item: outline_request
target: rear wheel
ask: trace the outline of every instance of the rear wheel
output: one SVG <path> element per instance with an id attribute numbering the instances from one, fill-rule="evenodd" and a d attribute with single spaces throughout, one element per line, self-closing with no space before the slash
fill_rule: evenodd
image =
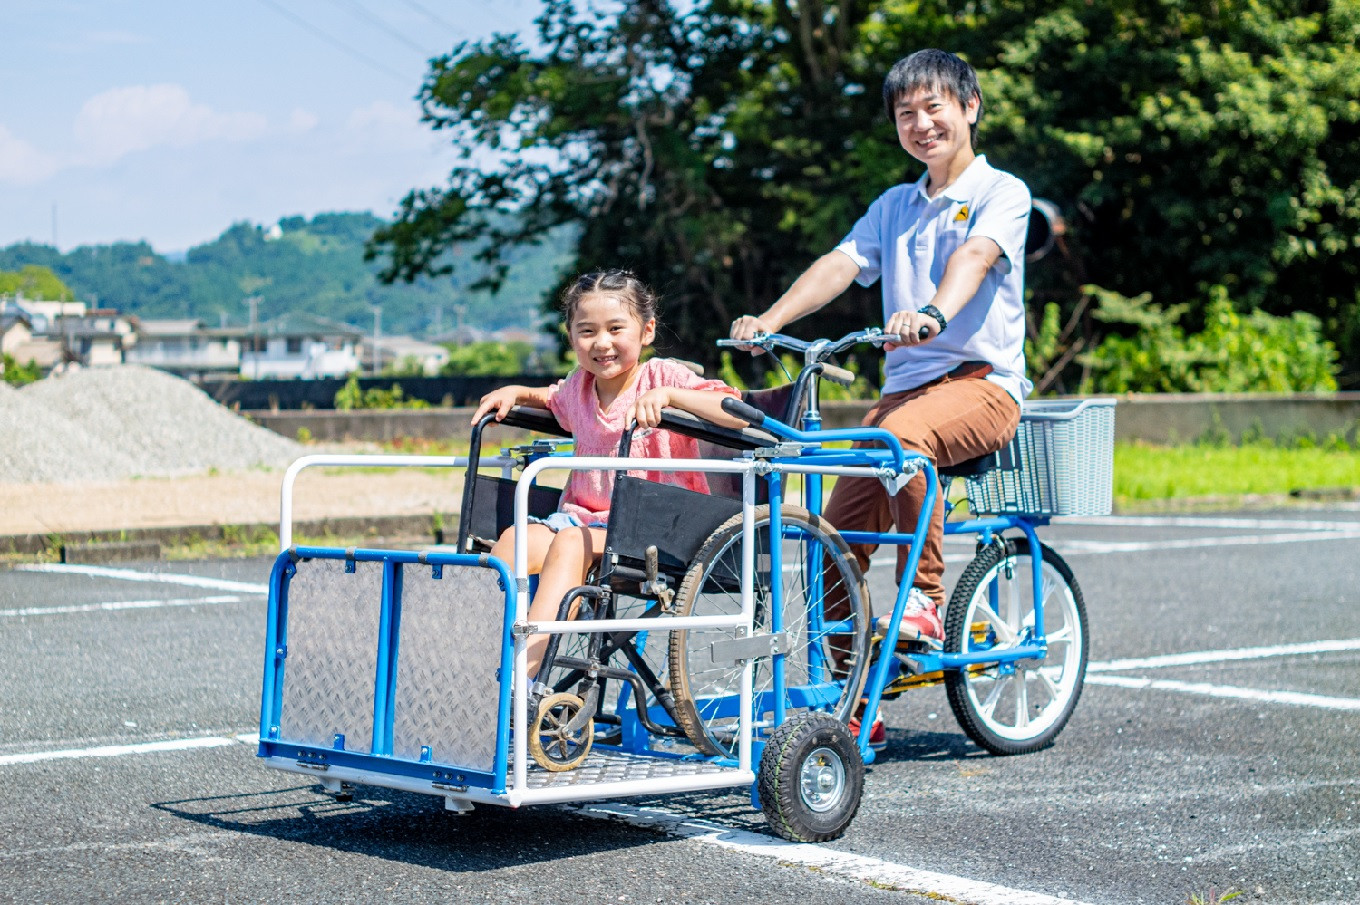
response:
<path id="1" fill-rule="evenodd" d="M 798 507 L 786 506 L 781 509 L 783 525 L 781 585 L 782 593 L 785 706 L 790 713 L 807 710 L 824 711 L 843 723 L 851 716 L 865 682 L 870 622 L 868 592 L 862 575 L 847 545 L 828 522 Z M 671 631 L 668 659 L 677 720 L 693 744 L 706 754 L 735 757 L 739 740 L 739 691 L 744 660 L 736 659 L 723 643 L 743 640 L 736 627 Z M 680 616 L 735 615 L 741 612 L 742 519 L 739 514 L 718 528 L 697 555 L 677 592 L 676 609 Z M 773 593 L 769 536 L 770 506 L 755 508 L 754 624 L 756 638 L 771 633 Z M 757 730 L 773 727 L 774 693 L 773 657 L 765 656 L 755 660 L 753 682 L 753 720 Z"/>
<path id="2" fill-rule="evenodd" d="M 1067 563 L 1053 549 L 1040 544 L 1041 591 L 1044 638 L 1048 645 L 1045 658 L 979 665 L 945 672 L 948 700 L 962 728 L 974 742 L 995 755 L 1030 753 L 1051 745 L 1072 714 L 1082 691 L 1088 651 L 1085 607 L 1082 594 Z M 1032 576 L 1034 561 L 1027 538 L 1001 539 L 983 548 L 962 575 L 952 595 L 945 618 L 946 648 L 951 653 L 1002 652 L 1030 642 L 1036 635 L 1035 607 Z"/>

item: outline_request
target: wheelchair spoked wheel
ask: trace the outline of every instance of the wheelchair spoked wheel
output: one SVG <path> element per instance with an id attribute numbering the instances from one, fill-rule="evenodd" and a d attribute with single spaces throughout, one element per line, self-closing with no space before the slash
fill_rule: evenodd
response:
<path id="1" fill-rule="evenodd" d="M 1049 746 L 1063 729 L 1075 707 L 1083 687 L 1088 648 L 1084 599 L 1070 568 L 1056 552 L 1041 543 L 1040 561 L 1047 656 L 1044 660 L 1023 660 L 1008 664 L 987 664 L 965 670 L 948 670 L 945 675 L 948 700 L 962 728 L 975 743 L 995 755 L 1025 754 Z M 984 547 L 959 579 L 948 606 L 945 621 L 946 649 L 953 653 L 1001 651 L 1027 641 L 1036 629 L 1031 567 L 1034 560 L 1027 537 L 1002 540 Z"/>
<path id="2" fill-rule="evenodd" d="M 868 590 L 861 572 L 846 543 L 829 523 L 799 507 L 783 506 L 782 557 L 783 630 L 788 640 L 784 669 L 787 712 L 821 711 L 844 723 L 857 705 L 867 674 L 870 621 Z M 725 654 L 723 642 L 741 639 L 736 628 L 674 630 L 669 637 L 668 664 L 677 720 L 692 743 L 705 754 L 735 758 L 739 742 L 739 694 L 743 662 Z M 739 514 L 718 528 L 701 549 L 679 587 L 675 602 L 678 616 L 732 615 L 741 611 L 742 518 Z M 756 541 L 754 582 L 756 636 L 771 632 L 770 506 L 755 508 Z M 754 662 L 754 721 L 758 731 L 773 726 L 773 660 L 764 655 Z"/>
<path id="3" fill-rule="evenodd" d="M 528 750 L 531 757 L 543 769 L 553 772 L 564 772 L 574 769 L 584 761 L 590 752 L 594 737 L 594 718 L 587 719 L 578 727 L 573 727 L 584 706 L 582 699 L 571 693 L 560 692 L 546 696 L 540 702 L 530 726 Z"/>

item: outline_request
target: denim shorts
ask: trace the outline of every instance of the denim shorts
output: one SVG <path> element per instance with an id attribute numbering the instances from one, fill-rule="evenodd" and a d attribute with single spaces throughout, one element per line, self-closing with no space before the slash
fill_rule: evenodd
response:
<path id="1" fill-rule="evenodd" d="M 574 514 L 558 511 L 545 518 L 529 516 L 528 522 L 534 524 L 543 524 L 555 533 L 571 527 L 586 527 L 579 517 Z M 587 526 L 602 528 L 606 527 L 605 523 L 593 522 Z"/>

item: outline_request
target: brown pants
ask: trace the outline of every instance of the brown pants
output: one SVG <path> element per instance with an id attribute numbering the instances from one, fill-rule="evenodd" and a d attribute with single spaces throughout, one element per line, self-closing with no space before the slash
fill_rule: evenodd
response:
<path id="1" fill-rule="evenodd" d="M 1016 432 L 1021 408 L 999 384 L 983 379 L 991 369 L 986 365 L 967 364 L 921 387 L 883 396 L 862 421 L 863 426 L 883 427 L 900 438 L 905 449 L 925 454 L 937 467 L 957 464 L 1001 449 Z M 888 532 L 913 533 L 926 495 L 926 479 L 918 474 L 892 498 L 876 478 L 841 477 L 837 482 L 825 510 L 825 516 L 838 530 Z M 913 584 L 942 606 L 945 601 L 943 548 L 943 494 L 937 497 Z M 878 545 L 856 545 L 851 547 L 863 571 L 868 571 L 870 557 Z M 900 585 L 910 549 L 904 545 L 897 547 L 896 578 Z"/>

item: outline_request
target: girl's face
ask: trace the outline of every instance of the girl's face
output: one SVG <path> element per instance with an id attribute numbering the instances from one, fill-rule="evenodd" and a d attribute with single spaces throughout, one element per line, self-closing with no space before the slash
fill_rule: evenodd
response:
<path id="1" fill-rule="evenodd" d="M 569 329 L 571 342 L 579 364 L 598 379 L 607 381 L 626 376 L 637 366 L 642 350 L 654 340 L 655 319 L 642 323 L 627 302 L 612 293 L 595 291 L 584 296 L 578 301 Z"/>

